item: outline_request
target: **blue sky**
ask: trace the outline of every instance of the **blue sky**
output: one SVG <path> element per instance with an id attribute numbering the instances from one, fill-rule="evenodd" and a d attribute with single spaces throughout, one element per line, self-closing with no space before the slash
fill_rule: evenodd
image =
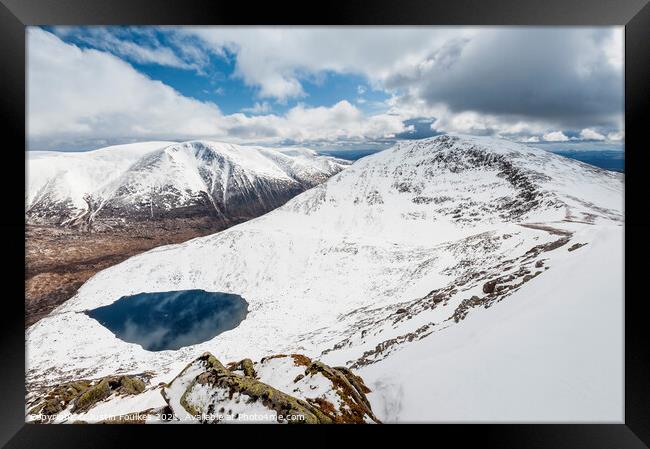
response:
<path id="1" fill-rule="evenodd" d="M 296 98 L 286 98 L 281 101 L 269 101 L 259 97 L 259 88 L 247 85 L 235 73 L 237 55 L 226 49 L 222 55 L 206 54 L 207 60 L 199 72 L 187 68 L 163 65 L 155 61 L 144 61 L 133 58 L 126 58 L 135 69 L 154 80 L 158 80 L 172 87 L 185 96 L 217 104 L 224 113 L 251 112 L 256 104 L 266 104 L 266 111 L 282 114 L 299 103 L 314 106 L 332 106 L 339 101 L 346 99 L 356 104 L 358 108 L 365 112 L 370 113 L 387 109 L 382 103 L 390 97 L 387 93 L 368 85 L 367 79 L 359 74 L 347 73 L 342 74 L 329 70 L 305 76 L 301 83 L 305 94 Z M 104 48 L 88 35 L 87 28 L 43 27 L 43 29 L 58 35 L 64 42 L 88 49 Z M 146 46 L 151 40 L 150 36 L 142 36 L 128 27 L 112 27 L 114 34 L 137 45 Z M 166 32 L 154 30 L 155 39 L 162 45 L 172 45 Z M 121 52 L 113 50 L 113 55 L 122 56 Z"/>
<path id="2" fill-rule="evenodd" d="M 421 138 L 446 132 L 488 135 L 553 147 L 623 149 L 622 28 L 452 28 L 446 27 L 384 28 L 124 27 L 31 27 L 28 32 L 28 149 L 84 150 L 119 143 L 148 140 L 208 139 L 269 145 L 296 145 L 330 149 L 382 148 L 399 139 Z"/>

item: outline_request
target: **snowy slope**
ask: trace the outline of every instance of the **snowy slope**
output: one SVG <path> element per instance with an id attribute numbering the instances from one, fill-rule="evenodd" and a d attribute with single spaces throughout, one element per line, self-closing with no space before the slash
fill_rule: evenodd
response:
<path id="1" fill-rule="evenodd" d="M 620 421 L 622 365 L 610 362 L 621 359 L 622 280 L 615 257 L 602 257 L 622 250 L 623 176 L 539 150 L 500 140 L 462 136 L 441 136 L 401 144 L 358 161 L 344 171 L 266 215 L 205 238 L 151 250 L 95 275 L 65 304 L 27 331 L 29 388 L 67 378 L 100 376 L 122 372 L 154 371 L 164 379 L 206 350 L 227 361 L 276 353 L 302 352 L 332 365 L 345 365 L 359 371 L 375 391 L 368 396 L 381 420 L 510 420 L 516 413 L 519 420 L 550 420 L 556 408 L 569 420 Z M 124 342 L 80 311 L 111 303 L 126 294 L 192 288 L 237 293 L 249 302 L 249 314 L 239 327 L 196 346 L 154 353 Z M 530 401 L 557 393 L 545 408 L 526 400 L 526 387 L 536 386 Z M 539 368 L 533 379 L 526 367 L 515 369 L 518 360 Z M 596 352 L 587 347 L 596 338 L 603 343 Z M 545 324 L 553 338 L 534 330 Z M 579 320 L 580 310 L 590 319 Z M 500 406 L 489 405 L 498 396 Z M 591 396 L 584 392 L 606 390 Z"/>
<path id="2" fill-rule="evenodd" d="M 193 141 L 181 143 L 152 142 L 112 147 L 84 153 L 28 152 L 28 183 L 26 195 L 26 213 L 29 221 L 67 224 L 119 217 L 133 220 L 154 219 L 193 215 L 213 215 L 226 221 L 232 218 L 255 216 L 279 206 L 295 195 L 325 180 L 342 169 L 347 163 L 304 149 L 281 151 L 259 147 L 249 147 L 206 141 Z"/>
<path id="3" fill-rule="evenodd" d="M 125 170 L 140 158 L 148 153 L 172 144 L 174 142 L 145 142 L 141 143 L 111 146 L 92 151 L 84 152 L 33 151 L 27 152 L 27 170 L 26 207 L 28 211 L 47 196 L 51 202 L 69 202 L 70 206 L 76 209 L 82 209 L 87 206 L 82 196 L 98 191 L 101 186 L 114 180 Z"/>
<path id="4" fill-rule="evenodd" d="M 582 254 L 558 250 L 547 263 L 551 269 L 509 298 L 507 303 L 488 309 L 479 309 L 457 325 L 406 346 L 381 362 L 367 366 L 358 371 L 373 390 L 373 409 L 387 422 L 494 422 L 498 421 L 521 422 L 623 422 L 624 405 L 623 348 L 623 233 L 620 227 L 582 230 L 576 237 L 591 243 L 580 250 Z"/>

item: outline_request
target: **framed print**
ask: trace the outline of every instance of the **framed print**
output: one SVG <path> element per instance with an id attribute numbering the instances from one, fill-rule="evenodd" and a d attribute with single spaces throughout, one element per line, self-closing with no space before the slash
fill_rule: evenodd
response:
<path id="1" fill-rule="evenodd" d="M 2 1 L 3 117 L 6 129 L 5 221 L 9 291 L 3 333 L 3 441 L 8 447 L 115 446 L 146 429 L 147 435 L 167 435 L 166 427 L 194 433 L 195 424 L 371 424 L 329 427 L 382 432 L 386 424 L 428 424 L 444 439 L 461 433 L 493 447 L 645 447 L 648 442 L 648 351 L 644 336 L 643 286 L 648 222 L 644 112 L 648 101 L 648 36 L 650 8 L 644 1 L 604 2 L 397 2 L 327 4 L 316 16 L 295 5 L 249 7 L 201 0 L 172 4 L 152 2 Z"/>

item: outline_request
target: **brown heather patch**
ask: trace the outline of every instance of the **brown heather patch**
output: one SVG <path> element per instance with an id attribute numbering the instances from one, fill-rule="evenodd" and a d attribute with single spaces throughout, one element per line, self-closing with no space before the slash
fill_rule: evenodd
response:
<path id="1" fill-rule="evenodd" d="M 332 403 L 323 398 L 308 398 L 307 401 L 318 407 L 322 412 L 332 417 L 336 422 L 336 409 Z"/>
<path id="2" fill-rule="evenodd" d="M 299 354 L 291 354 L 292 359 L 293 357 L 294 365 L 297 366 L 304 366 L 306 367 L 310 365 L 312 361 L 309 357 Z"/>
<path id="3" fill-rule="evenodd" d="M 360 391 L 358 387 L 353 386 L 345 371 L 329 367 L 321 362 L 315 361 L 307 369 L 307 374 L 313 375 L 319 372 L 331 382 L 344 405 L 339 410 L 340 414 L 333 416 L 335 422 L 346 423 L 365 423 L 364 418 L 366 416 L 370 417 L 374 422 L 381 423 L 374 415 L 365 394 Z"/>
<path id="4" fill-rule="evenodd" d="M 25 327 L 34 324 L 47 315 L 55 308 L 75 295 L 78 289 L 91 277 L 98 272 L 123 261 L 128 258 L 158 246 L 183 242 L 193 238 L 208 235 L 224 229 L 223 224 L 213 223 L 208 220 L 188 219 L 184 221 L 172 220 L 155 223 L 143 222 L 128 228 L 91 232 L 57 226 L 33 225 L 26 225 L 25 252 Z"/>
<path id="5" fill-rule="evenodd" d="M 264 363 L 265 361 L 274 359 L 279 358 L 288 357 L 288 355 L 284 354 L 276 354 L 272 355 L 263 357 L 260 361 L 260 363 Z"/>

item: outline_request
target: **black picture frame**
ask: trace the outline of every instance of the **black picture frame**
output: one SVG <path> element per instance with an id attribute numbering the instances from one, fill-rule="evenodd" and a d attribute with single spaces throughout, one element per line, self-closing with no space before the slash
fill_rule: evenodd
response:
<path id="1" fill-rule="evenodd" d="M 217 0 L 154 1 L 150 0 L 0 0 L 0 98 L 4 148 L 0 160 L 2 189 L 0 219 L 5 259 L 5 286 L 0 343 L 0 443 L 12 448 L 83 447 L 118 447 L 145 433 L 150 438 L 169 439 L 172 430 L 155 426 L 45 426 L 24 424 L 24 385 L 25 355 L 24 312 L 19 299 L 24 293 L 24 203 L 16 187 L 24 178 L 24 156 L 18 149 L 25 145 L 25 27 L 30 25 L 151 24 L 187 25 L 192 24 L 230 25 L 570 25 L 625 25 L 625 259 L 626 279 L 625 314 L 625 419 L 621 424 L 549 424 L 439 425 L 425 432 L 433 432 L 436 442 L 473 440 L 483 447 L 588 448 L 643 448 L 650 443 L 650 346 L 647 342 L 644 306 L 647 299 L 641 293 L 645 283 L 647 263 L 643 263 L 650 229 L 650 209 L 648 205 L 648 180 L 643 176 L 648 166 L 648 150 L 644 148 L 647 109 L 650 98 L 650 5 L 647 0 L 547 0 L 543 1 L 483 0 L 428 1 L 424 0 L 302 2 L 266 2 L 258 4 Z M 206 435 L 192 426 L 172 426 L 183 431 L 188 445 L 203 436 L 214 439 L 216 434 Z M 264 443 L 269 431 L 240 433 L 243 444 Z M 363 433 L 382 433 L 391 426 L 374 426 Z M 330 433 L 334 439 L 351 430 L 338 428 Z"/>

